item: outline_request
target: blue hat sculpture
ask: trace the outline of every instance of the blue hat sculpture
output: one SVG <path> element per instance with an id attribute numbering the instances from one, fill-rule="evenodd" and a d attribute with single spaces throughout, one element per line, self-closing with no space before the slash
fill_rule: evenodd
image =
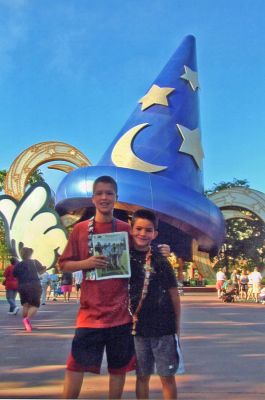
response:
<path id="1" fill-rule="evenodd" d="M 116 208 L 131 211 L 141 207 L 156 211 L 160 219 L 188 234 L 197 240 L 201 249 L 208 251 L 219 248 L 223 240 L 224 234 L 224 220 L 219 208 L 203 195 L 203 152 L 199 125 L 198 84 L 196 58 L 196 45 L 194 36 L 187 36 L 154 82 L 144 95 L 138 101 L 138 105 L 120 132 L 111 144 L 96 166 L 91 166 L 77 169 L 67 175 L 59 185 L 56 195 L 56 209 L 61 213 L 91 205 L 93 181 L 98 177 L 104 175 L 112 176 L 117 182 L 119 190 L 119 200 Z"/>

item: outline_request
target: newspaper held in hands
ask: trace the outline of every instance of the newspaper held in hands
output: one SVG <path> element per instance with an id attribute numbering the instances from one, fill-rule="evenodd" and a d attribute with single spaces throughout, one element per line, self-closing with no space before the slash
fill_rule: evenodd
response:
<path id="1" fill-rule="evenodd" d="M 102 255 L 108 258 L 108 266 L 103 269 L 96 268 L 95 270 L 96 280 L 110 279 L 115 278 L 129 278 L 131 275 L 130 260 L 128 238 L 128 232 L 112 232 L 114 233 L 98 234 L 92 235 L 93 254 L 96 256 Z"/>

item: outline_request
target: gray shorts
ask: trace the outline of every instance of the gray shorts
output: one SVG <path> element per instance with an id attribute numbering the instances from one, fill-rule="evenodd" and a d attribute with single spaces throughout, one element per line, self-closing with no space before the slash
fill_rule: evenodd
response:
<path id="1" fill-rule="evenodd" d="M 167 335 L 159 337 L 148 337 L 134 336 L 135 349 L 137 362 L 136 374 L 140 376 L 146 376 L 150 375 L 154 373 L 154 367 L 156 367 L 156 372 L 161 376 L 171 376 L 175 375 L 178 367 L 179 359 L 176 349 L 175 335 Z"/>

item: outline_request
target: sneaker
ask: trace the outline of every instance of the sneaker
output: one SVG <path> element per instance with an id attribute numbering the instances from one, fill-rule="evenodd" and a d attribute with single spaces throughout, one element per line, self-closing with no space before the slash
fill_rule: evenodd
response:
<path id="1" fill-rule="evenodd" d="M 26 317 L 27 318 L 23 318 L 23 323 L 25 328 L 27 332 L 31 332 L 32 331 L 32 327 L 29 319 Z"/>
<path id="2" fill-rule="evenodd" d="M 41 305 L 46 305 L 45 301 L 44 303 L 41 303 Z"/>
<path id="3" fill-rule="evenodd" d="M 17 315 L 18 311 L 19 311 L 19 307 L 16 307 L 13 312 L 13 315 Z"/>
<path id="4" fill-rule="evenodd" d="M 8 313 L 9 315 L 13 315 L 14 311 L 9 311 Z"/>

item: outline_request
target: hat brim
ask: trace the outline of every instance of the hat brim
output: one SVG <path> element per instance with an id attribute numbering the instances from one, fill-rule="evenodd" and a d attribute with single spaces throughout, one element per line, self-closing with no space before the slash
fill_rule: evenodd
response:
<path id="1" fill-rule="evenodd" d="M 219 248 L 223 242 L 224 234 L 224 219 L 220 209 L 204 195 L 177 183 L 167 178 L 155 174 L 151 174 L 131 169 L 107 166 L 93 166 L 89 167 L 80 168 L 69 173 L 63 180 L 59 186 L 56 193 L 56 210 L 61 215 L 80 208 L 92 206 L 92 189 L 94 180 L 100 176 L 107 175 L 112 177 L 117 182 L 118 188 L 118 201 L 115 207 L 129 211 L 133 211 L 139 208 L 145 208 L 150 209 L 157 213 L 160 219 L 188 234 L 197 240 L 201 249 L 207 251 L 212 251 Z"/>

